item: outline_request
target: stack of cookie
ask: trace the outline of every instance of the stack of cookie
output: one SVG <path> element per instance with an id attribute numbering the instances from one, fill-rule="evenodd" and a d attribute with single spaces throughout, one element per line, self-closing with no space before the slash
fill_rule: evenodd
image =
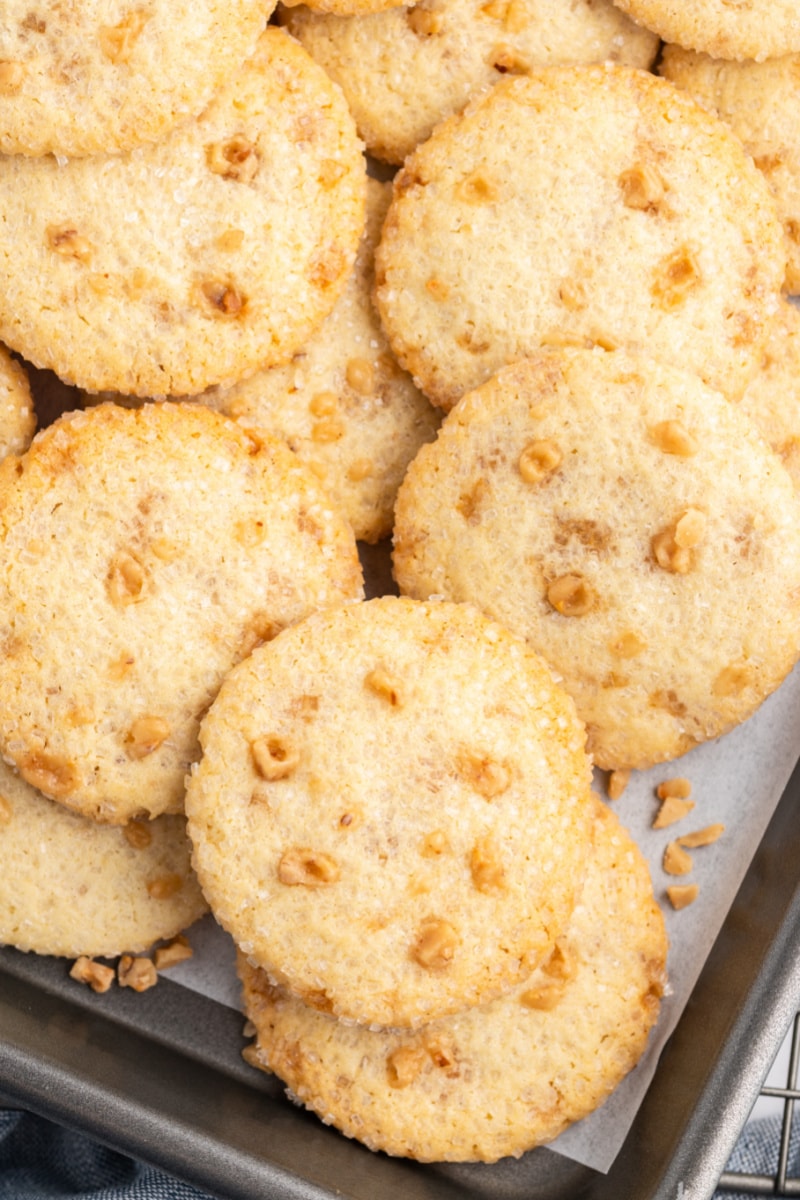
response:
<path id="1" fill-rule="evenodd" d="M 404 594 L 472 601 L 528 639 L 558 670 L 589 728 L 589 744 L 598 766 L 628 770 L 666 761 L 742 722 L 783 679 L 800 654 L 800 509 L 788 472 L 738 407 L 758 404 L 753 382 L 776 326 L 785 274 L 784 235 L 769 188 L 733 132 L 674 86 L 646 72 L 608 65 L 541 70 L 500 82 L 438 128 L 404 163 L 378 248 L 376 302 L 395 351 L 436 404 L 448 412 L 435 444 L 421 449 L 399 491 L 394 532 L 394 572 Z"/>
<path id="2" fill-rule="evenodd" d="M 65 415 L 38 435 L 24 457 L 8 456 L 0 466 L 2 681 L 2 743 L 4 757 L 19 775 L 4 777 L 0 810 L 0 845 L 5 863 L 0 910 L 0 940 L 42 953 L 107 955 L 146 948 L 158 937 L 169 937 L 207 910 L 190 868 L 183 813 L 184 774 L 197 756 L 198 724 L 228 669 L 264 638 L 319 607 L 362 597 L 362 577 L 353 533 L 316 481 L 280 441 L 255 440 L 231 421 L 198 405 L 151 405 L 135 410 L 108 404 Z"/>
<path id="3" fill-rule="evenodd" d="M 250 1061 L 279 1074 L 295 1097 L 367 1145 L 421 1159 L 494 1160 L 546 1141 L 599 1104 L 642 1054 L 664 988 L 665 931 L 641 854 L 589 788 L 591 763 L 620 771 L 666 761 L 746 720 L 800 656 L 800 504 L 788 473 L 800 437 L 796 409 L 781 394 L 796 354 L 797 318 L 782 293 L 797 286 L 791 132 L 754 129 L 774 94 L 787 102 L 800 35 L 790 4 L 707 2 L 704 20 L 666 18 L 655 0 L 424 0 L 412 7 L 360 0 L 283 6 L 271 25 L 272 0 L 155 0 L 134 12 L 116 4 L 12 4 L 0 33 L 0 339 L 9 346 L 0 473 L 0 726 L 0 853 L 15 864 L 0 884 L 0 941 L 54 955 L 118 955 L 172 936 L 208 907 L 238 943 L 246 1007 L 258 1031 Z M 365 601 L 357 544 L 392 536 L 399 598 Z M 34 439 L 30 393 L 19 357 L 61 381 L 68 410 Z M 769 61 L 710 66 L 702 53 Z M 385 178 L 367 180 L 364 144 Z"/>
<path id="4" fill-rule="evenodd" d="M 238 943 L 246 1009 L 258 1033 L 249 1061 L 278 1074 L 299 1101 L 370 1147 L 423 1160 L 495 1160 L 542 1143 L 597 1106 L 638 1060 L 657 1015 L 665 980 L 666 938 L 645 862 L 615 818 L 592 796 L 584 730 L 571 703 L 539 655 L 471 606 L 386 598 L 317 613 L 286 630 L 230 672 L 201 727 L 202 757 L 191 774 L 186 800 L 195 866 L 213 912 Z"/>

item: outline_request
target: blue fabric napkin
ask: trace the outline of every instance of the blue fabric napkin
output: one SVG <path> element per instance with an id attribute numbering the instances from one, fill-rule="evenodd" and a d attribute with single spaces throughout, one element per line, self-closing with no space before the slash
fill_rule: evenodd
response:
<path id="1" fill-rule="evenodd" d="M 211 1200 L 207 1193 L 96 1143 L 82 1134 L 68 1130 L 32 1114 L 9 1110 L 0 1110 L 0 1200 Z"/>

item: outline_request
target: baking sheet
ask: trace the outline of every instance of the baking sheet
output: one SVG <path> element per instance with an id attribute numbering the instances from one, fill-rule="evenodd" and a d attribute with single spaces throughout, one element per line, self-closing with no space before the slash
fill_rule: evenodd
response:
<path id="1" fill-rule="evenodd" d="M 670 940 L 669 985 L 658 1024 L 643 1061 L 601 1109 L 560 1136 L 551 1148 L 597 1171 L 607 1172 L 625 1140 L 666 1041 L 677 1022 L 796 763 L 800 746 L 800 666 L 744 725 L 666 765 L 633 775 L 624 795 L 612 805 L 649 860 L 656 893 L 663 906 Z M 232 943 L 210 918 L 192 933 L 195 958 L 169 972 L 171 980 L 236 1009 L 239 996 Z M 665 874 L 662 863 L 665 847 L 674 837 L 717 823 L 726 826 L 719 842 L 690 852 L 695 863 L 690 875 L 679 878 Z M 678 775 L 690 779 L 695 809 L 677 825 L 654 831 L 651 825 L 660 804 L 654 792 L 658 782 Z M 388 548 L 364 548 L 368 594 L 374 595 L 391 588 Z M 700 890 L 696 903 L 677 913 L 666 900 L 665 889 L 670 883 L 697 882 Z M 604 795 L 604 778 L 598 773 L 594 786 Z"/>
<path id="2" fill-rule="evenodd" d="M 656 892 L 663 905 L 671 943 L 669 963 L 670 983 L 660 1020 L 644 1060 L 600 1110 L 561 1136 L 550 1149 L 595 1172 L 608 1172 L 626 1141 L 663 1049 L 690 998 L 700 972 L 795 765 L 800 745 L 800 666 L 748 722 L 724 737 L 697 748 L 674 763 L 632 775 L 630 784 L 614 808 L 648 858 Z M 181 996 L 190 993 L 222 1005 L 238 1020 L 239 993 L 232 942 L 209 917 L 190 932 L 195 958 L 170 971 L 171 1006 L 181 1007 Z M 667 876 L 662 867 L 663 850 L 673 837 L 713 823 L 725 824 L 725 833 L 718 843 L 693 851 L 694 869 L 685 881 Z M 660 804 L 654 793 L 659 781 L 680 774 L 691 780 L 695 809 L 678 826 L 654 832 L 651 824 Z M 361 547 L 370 596 L 393 590 L 388 546 Z M 664 897 L 668 883 L 694 881 L 701 889 L 695 905 L 675 913 Z M 516 1182 L 534 1155 L 527 1155 L 520 1165 L 503 1164 L 492 1168 L 465 1167 L 465 1171 L 489 1172 L 491 1196 L 510 1171 Z M 224 1053 L 237 1061 L 230 1071 L 258 1089 L 264 1083 L 260 1074 L 242 1066 L 238 1046 L 228 1045 Z M 78 1003 L 90 1008 L 101 999 L 66 980 Z M 791 886 L 800 868 L 796 861 L 788 873 L 787 886 Z M 66 965 L 55 963 L 55 973 L 66 978 Z M 598 773 L 595 785 L 603 796 L 604 778 Z M 157 1020 L 145 1023 L 150 1036 L 158 1025 Z M 125 1016 L 136 1026 L 136 1008 Z"/>
<path id="3" fill-rule="evenodd" d="M 242 1021 L 238 1012 L 163 978 L 158 987 L 140 996 L 118 989 L 97 997 L 69 981 L 63 962 L 0 949 L 0 1089 L 10 1102 L 46 1115 L 200 1186 L 223 1200 L 375 1200 L 376 1196 L 401 1195 L 408 1200 L 630 1200 L 708 1200 L 791 1019 L 800 1005 L 800 767 L 793 774 L 660 1062 L 627 1139 L 608 1174 L 595 1173 L 544 1147 L 492 1166 L 422 1166 L 367 1151 L 283 1100 L 276 1080 L 247 1068 L 240 1058 Z"/>

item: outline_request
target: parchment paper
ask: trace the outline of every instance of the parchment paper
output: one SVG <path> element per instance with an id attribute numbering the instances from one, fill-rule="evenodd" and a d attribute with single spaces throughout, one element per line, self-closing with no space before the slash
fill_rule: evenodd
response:
<path id="1" fill-rule="evenodd" d="M 655 893 L 662 903 L 670 939 L 669 986 L 660 1017 L 644 1058 L 608 1101 L 592 1115 L 571 1128 L 549 1147 L 595 1170 L 607 1172 L 622 1145 L 655 1070 L 661 1050 L 677 1022 L 800 754 L 800 665 L 747 723 L 720 738 L 697 748 L 669 764 L 633 774 L 624 795 L 612 806 L 650 862 Z M 210 917 L 190 930 L 195 957 L 170 971 L 170 979 L 238 1010 L 240 1003 L 233 944 Z M 691 874 L 680 878 L 668 876 L 661 867 L 665 847 L 673 838 L 714 823 L 723 823 L 726 831 L 717 843 L 690 851 L 694 864 Z M 695 809 L 678 824 L 656 832 L 651 826 L 660 804 L 654 793 L 658 782 L 681 774 L 691 780 Z M 387 552 L 381 548 L 364 548 L 368 595 L 392 590 Z M 670 883 L 697 882 L 700 890 L 696 903 L 676 913 L 667 900 L 665 890 Z M 603 778 L 598 774 L 594 787 L 605 798 Z"/>

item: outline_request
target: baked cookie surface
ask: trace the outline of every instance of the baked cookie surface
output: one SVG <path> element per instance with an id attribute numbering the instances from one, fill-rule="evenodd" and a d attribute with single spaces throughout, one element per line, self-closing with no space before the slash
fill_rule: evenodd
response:
<path id="1" fill-rule="evenodd" d="M 136 822 L 124 828 L 102 825 L 70 811 L 39 793 L 0 760 L 0 856 L 4 865 L 0 877 L 0 942 L 27 952 L 73 957 L 81 955 L 113 957 L 121 953 L 147 950 L 155 940 L 174 936 L 207 912 L 207 906 L 191 868 L 191 849 L 182 815 L 164 815 L 151 822 Z"/>
<path id="2" fill-rule="evenodd" d="M 673 46 L 666 46 L 660 59 L 659 72 L 716 113 L 731 126 L 770 184 L 786 236 L 787 266 L 785 289 L 792 294 L 800 292 L 800 54 L 795 54 L 760 62 L 750 60 L 745 62 L 724 61 Z"/>
<path id="3" fill-rule="evenodd" d="M 507 997 L 411 1032 L 381 1032 L 343 1023 L 305 1006 L 239 956 L 245 1013 L 257 1028 L 251 1063 L 279 1075 L 295 1099 L 344 1132 L 374 1149 L 427 1161 L 494 1161 L 546 1142 L 597 1107 L 639 1060 L 657 1016 L 665 979 L 667 945 L 662 916 L 653 896 L 647 864 L 615 816 L 596 800 L 592 848 L 583 889 L 569 926 L 550 959 Z"/>
<path id="4" fill-rule="evenodd" d="M 614 0 L 620 9 L 649 29 L 653 30 L 666 42 L 707 53 L 719 59 L 741 60 L 745 59 L 762 60 L 800 51 L 800 16 L 794 0 L 695 0 L 690 5 L 677 0 Z"/>
<path id="5" fill-rule="evenodd" d="M 398 164 L 429 135 L 439 121 L 460 111 L 472 94 L 497 82 L 508 70 L 520 75 L 535 67 L 561 63 L 616 61 L 643 68 L 651 66 L 659 45 L 657 36 L 630 21 L 608 0 L 491 0 L 426 0 L 410 7 L 395 7 L 371 16 L 329 16 L 304 6 L 279 11 L 280 19 L 344 91 L 361 135 L 373 156 Z"/>
<path id="6" fill-rule="evenodd" d="M 528 640 L 561 677 L 588 728 L 588 745 L 599 767 L 638 768 L 669 760 L 745 719 L 789 672 L 800 650 L 800 514 L 791 479 L 744 415 L 692 375 L 618 352 L 566 350 L 546 352 L 506 368 L 464 398 L 446 418 L 435 444 L 421 448 L 397 496 L 393 566 L 401 592 L 422 599 L 431 595 L 472 603 Z"/>
<path id="7" fill-rule="evenodd" d="M 0 158 L 0 257 L 6 282 L 0 302 L 0 336 L 36 366 L 53 369 L 64 381 L 91 391 L 111 391 L 149 397 L 192 394 L 214 385 L 234 382 L 259 367 L 287 360 L 331 310 L 352 266 L 363 225 L 364 161 L 360 143 L 341 94 L 303 50 L 282 31 L 271 27 L 260 39 L 255 52 L 197 118 L 181 124 L 165 138 L 124 155 L 97 155 L 60 164 L 55 158 Z"/>
<path id="8" fill-rule="evenodd" d="M 411 1026 L 503 993 L 549 953 L 568 920 L 582 876 L 590 832 L 589 765 L 574 707 L 547 668 L 522 642 L 469 607 L 387 598 L 318 613 L 259 649 L 229 675 L 202 725 L 203 754 L 187 786 L 186 806 L 196 869 L 215 916 L 249 957 L 308 1003 L 351 1020 L 386 1026 Z"/>
<path id="9" fill-rule="evenodd" d="M 785 268 L 783 237 L 769 189 L 731 130 L 668 82 L 640 70 L 609 66 L 547 69 L 502 81 L 458 116 L 443 122 L 401 169 L 376 257 L 376 301 L 394 352 L 432 401 L 445 408 L 504 364 L 544 345 L 596 345 L 639 351 L 692 370 L 732 399 L 739 395 L 754 372 L 775 311 Z"/>
<path id="10" fill-rule="evenodd" d="M 310 7 L 316 12 L 323 14 L 350 15 L 368 15 L 384 11 L 393 7 L 401 5 L 402 0 L 311 0 Z M 290 7 L 294 4 L 299 3 L 299 0 L 286 0 L 286 7 Z"/>
<path id="11" fill-rule="evenodd" d="M 132 410 L 108 404 L 67 415 L 40 433 L 25 456 L 0 463 L 0 627 L 4 651 L 0 665 L 0 746 L 30 784 L 79 812 L 120 824 L 136 815 L 181 810 L 185 772 L 196 754 L 198 724 L 227 670 L 257 643 L 315 608 L 361 595 L 361 571 L 352 532 L 313 479 L 282 442 L 255 440 L 233 422 L 198 406 L 163 403 Z"/>
<path id="12" fill-rule="evenodd" d="M 738 406 L 748 416 L 764 438 L 783 461 L 796 489 L 800 491 L 800 311 L 795 304 L 785 301 L 780 306 L 778 317 L 767 344 L 760 368 L 746 390 Z"/>
<path id="13" fill-rule="evenodd" d="M 214 92 L 248 57 L 273 8 L 274 0 L 240 0 L 234 7 L 221 0 L 148 0 L 147 6 L 133 7 L 118 0 L 81 0 L 81 4 L 38 3 L 10 0 L 4 3 L 0 39 L 0 153 L 73 156 L 125 150 L 160 137 L 179 120 L 199 114 Z"/>
<path id="14" fill-rule="evenodd" d="M 374 542 L 390 534 L 396 493 L 408 464 L 422 444 L 433 439 L 441 417 L 394 360 L 372 304 L 374 251 L 391 194 L 391 184 L 367 179 L 367 223 L 353 272 L 331 315 L 287 365 L 261 371 L 228 389 L 215 389 L 199 399 L 248 427 L 261 428 L 280 436 L 312 467 L 346 516 L 359 540 Z"/>

